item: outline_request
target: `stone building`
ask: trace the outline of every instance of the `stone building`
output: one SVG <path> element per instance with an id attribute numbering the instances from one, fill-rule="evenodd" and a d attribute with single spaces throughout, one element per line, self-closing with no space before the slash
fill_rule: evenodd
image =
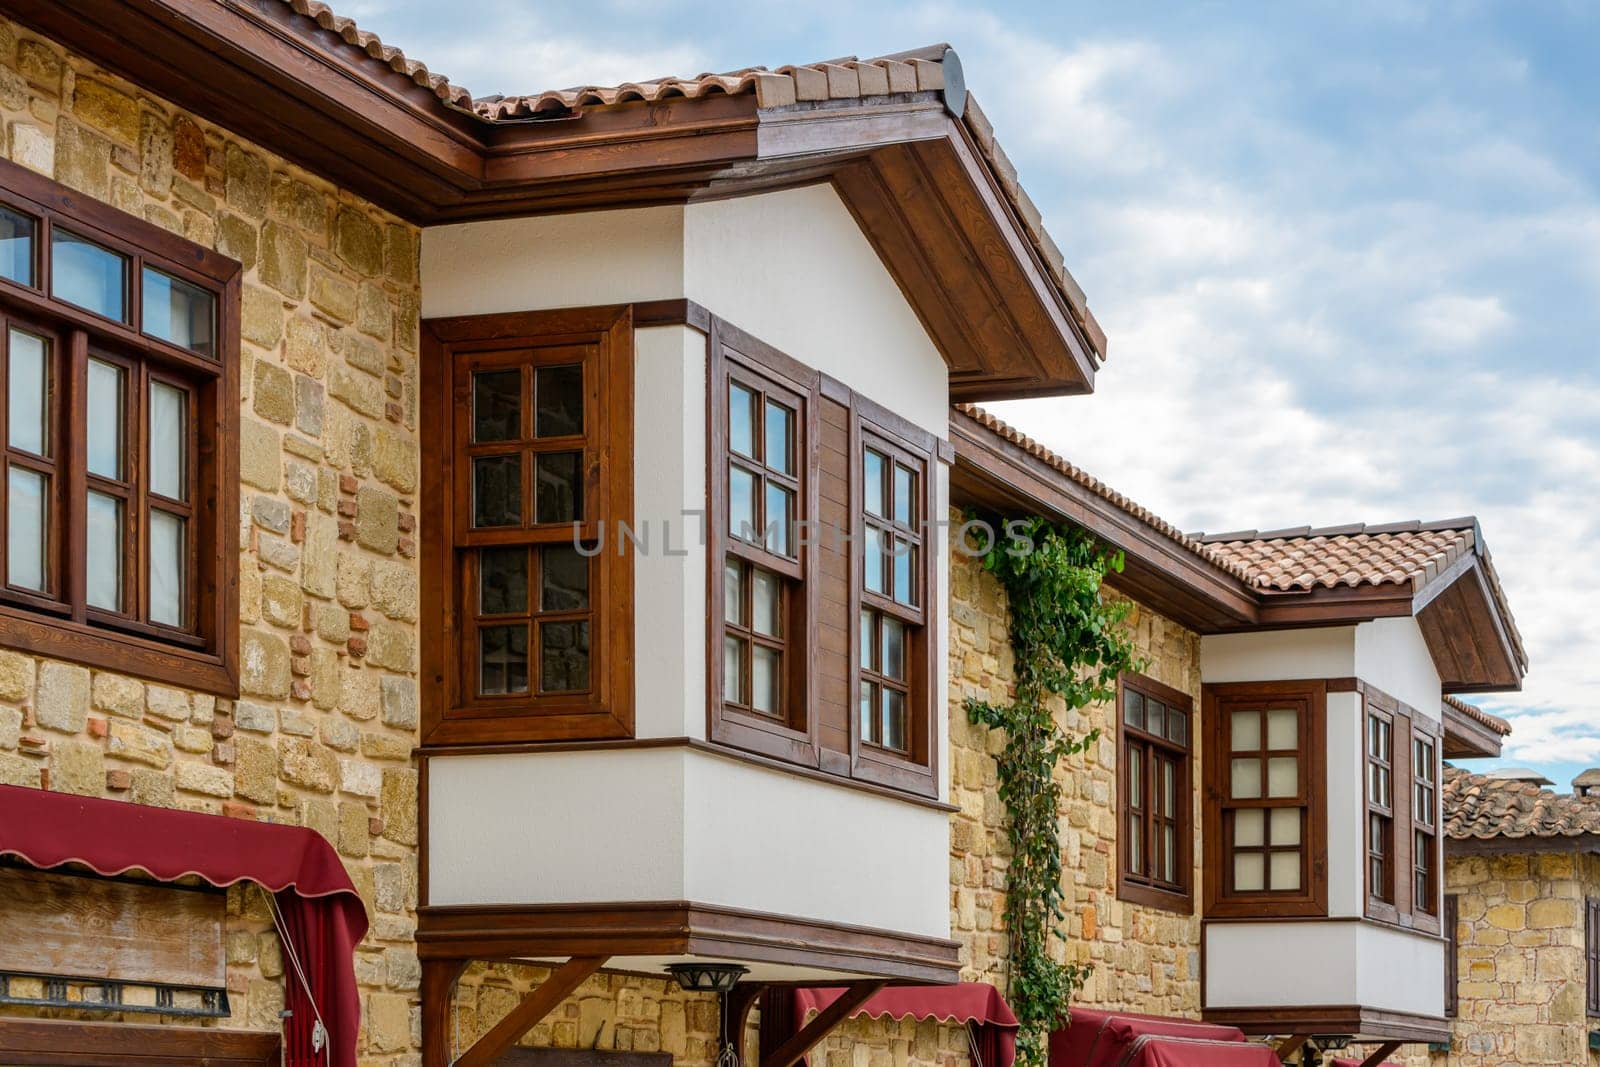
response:
<path id="1" fill-rule="evenodd" d="M 990 734 L 966 721 L 966 697 L 1004 698 L 1011 679 L 1004 594 L 936 519 L 1036 515 L 1084 527 L 1127 557 L 1105 595 L 1126 598 L 1141 665 L 1110 706 L 1063 718 L 1097 744 L 1059 769 L 1069 916 L 1057 952 L 1093 968 L 1081 1004 L 1216 1021 L 1298 1048 L 1313 1033 L 1413 1042 L 1443 1034 L 1443 980 L 1398 987 L 1386 973 L 1443 968 L 1435 810 L 1362 794 L 1374 759 L 1394 776 L 1396 798 L 1434 786 L 1440 753 L 1478 751 L 1481 729 L 1440 694 L 1516 687 L 1526 658 L 1475 521 L 1189 537 L 971 404 L 1092 391 L 1107 342 L 946 45 L 891 56 L 479 100 L 313 0 L 124 0 L 94 7 L 19 0 L 0 19 L 0 379 L 5 386 L 0 693 L 0 1059 L 112 1063 L 133 1042 L 174 1063 L 494 1063 L 514 1047 L 654 1054 L 709 1065 L 764 990 L 845 986 L 841 1000 L 760 1057 L 780 1067 L 815 1049 L 833 1067 L 966 1062 L 970 1036 L 931 1000 L 902 1019 L 871 1014 L 880 985 L 1006 984 L 1006 844 Z M 1326 957 L 1320 985 L 1263 944 Z M 1394 748 L 1363 748 L 1372 721 Z"/>

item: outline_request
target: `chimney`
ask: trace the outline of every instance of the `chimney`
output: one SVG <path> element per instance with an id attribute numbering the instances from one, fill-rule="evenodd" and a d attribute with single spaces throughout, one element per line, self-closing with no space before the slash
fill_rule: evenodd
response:
<path id="1" fill-rule="evenodd" d="M 1590 768 L 1580 773 L 1572 782 L 1572 792 L 1575 797 L 1600 797 L 1600 768 Z"/>

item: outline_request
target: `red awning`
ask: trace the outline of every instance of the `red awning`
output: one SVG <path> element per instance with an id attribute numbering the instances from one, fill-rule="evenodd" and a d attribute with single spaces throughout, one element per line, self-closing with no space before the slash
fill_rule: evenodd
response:
<path id="1" fill-rule="evenodd" d="M 1363 1061 L 1359 1059 L 1349 1058 L 1334 1058 L 1329 1061 L 1331 1067 L 1362 1067 Z M 1377 1067 L 1404 1067 L 1404 1065 L 1396 1063 L 1392 1061 L 1385 1061 Z"/>
<path id="2" fill-rule="evenodd" d="M 328 1063 L 335 1067 L 355 1067 L 361 1004 L 353 970 L 353 951 L 369 928 L 365 908 L 337 854 L 322 836 L 308 829 L 75 796 L 16 786 L 0 786 L 0 855 L 12 854 L 41 869 L 77 862 L 108 876 L 139 869 L 165 882 L 192 874 L 217 887 L 252 880 L 272 892 L 284 925 L 286 954 L 285 1000 L 291 1014 L 285 1025 L 286 1061 L 291 1067 Z M 312 1030 L 319 1014 L 329 1033 L 330 1058 L 313 1050 Z M 296 959 L 317 1005 L 314 1009 L 293 970 Z"/>
<path id="3" fill-rule="evenodd" d="M 1070 1010 L 1069 1025 L 1051 1034 L 1049 1045 L 1049 1067 L 1282 1067 L 1276 1055 L 1268 1047 L 1248 1042 L 1237 1028 L 1168 1017 L 1121 1012 L 1109 1012 L 1078 1007 Z"/>
<path id="4" fill-rule="evenodd" d="M 985 1067 L 1013 1067 L 1018 1023 L 1003 996 L 991 985 L 983 983 L 961 983 L 956 985 L 897 987 L 881 990 L 853 1012 L 850 1017 L 931 1019 L 967 1025 L 971 1031 L 974 1057 Z M 839 987 L 811 987 L 793 989 L 791 1029 L 796 1032 L 810 1014 L 824 1010 L 845 991 Z"/>

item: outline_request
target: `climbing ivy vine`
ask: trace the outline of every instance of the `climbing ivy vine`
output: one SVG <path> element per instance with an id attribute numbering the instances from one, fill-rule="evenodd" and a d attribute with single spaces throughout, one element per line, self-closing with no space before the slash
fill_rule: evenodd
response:
<path id="1" fill-rule="evenodd" d="M 1003 536 L 972 548 L 983 549 L 982 565 L 999 579 L 1008 596 L 1015 679 L 1014 700 L 1006 705 L 971 699 L 965 705 L 972 721 L 1004 732 L 1005 745 L 998 758 L 999 795 L 1007 810 L 1011 858 L 1007 874 L 1005 919 L 1010 945 L 1009 999 L 1020 1024 L 1018 1055 L 1024 1067 L 1043 1067 L 1048 1033 L 1061 1021 L 1073 993 L 1089 975 L 1089 965 L 1055 961 L 1048 942 L 1064 918 L 1059 821 L 1063 791 L 1053 772 L 1062 759 L 1083 751 L 1097 740 L 1098 730 L 1081 737 L 1070 737 L 1057 723 L 1050 698 L 1059 697 L 1070 710 L 1115 699 L 1117 675 L 1137 668 L 1132 640 L 1125 625 L 1131 603 L 1107 600 L 1100 594 L 1106 574 L 1123 569 L 1124 558 L 1082 530 L 1033 517 L 1006 521 Z"/>

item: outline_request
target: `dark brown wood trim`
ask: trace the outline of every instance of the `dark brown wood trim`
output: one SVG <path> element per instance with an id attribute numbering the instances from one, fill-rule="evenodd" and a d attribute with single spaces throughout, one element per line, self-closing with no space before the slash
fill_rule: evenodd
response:
<path id="1" fill-rule="evenodd" d="M 1390 1040 L 1378 1045 L 1361 1063 L 1360 1067 L 1379 1067 L 1387 1057 L 1401 1047 L 1402 1042 Z"/>
<path id="2" fill-rule="evenodd" d="M 1479 838 L 1446 837 L 1444 844 L 1446 858 L 1537 853 L 1572 854 L 1600 854 L 1600 834 L 1584 834 L 1580 835 L 1552 837 L 1538 836 Z"/>
<path id="3" fill-rule="evenodd" d="M 1437 941 L 1442 939 L 1442 934 L 1373 919 L 1364 915 L 1326 916 L 1304 915 L 1288 915 L 1270 919 L 1273 924 L 1295 924 L 1304 923 L 1327 924 L 1365 924 L 1382 928 L 1423 940 Z M 1218 917 L 1202 917 L 1202 926 L 1223 926 L 1259 923 L 1262 919 L 1244 914 Z"/>
<path id="4" fill-rule="evenodd" d="M 761 1067 L 792 1067 L 850 1016 L 852 1012 L 866 1003 L 885 983 L 877 981 L 851 983 L 837 999 L 769 1055 L 761 1058 Z"/>
<path id="5" fill-rule="evenodd" d="M 1339 1035 L 1366 1041 L 1394 1040 L 1406 1043 L 1446 1041 L 1450 1034 L 1449 1022 L 1442 1017 L 1384 1011 L 1353 1005 L 1336 1006 L 1280 1006 L 1208 1008 L 1202 1010 L 1204 1022 L 1235 1026 L 1250 1035 L 1307 1034 Z"/>
<path id="6" fill-rule="evenodd" d="M 1504 736 L 1475 719 L 1444 703 L 1442 707 L 1441 717 L 1444 728 L 1443 753 L 1445 759 L 1497 758 L 1501 756 L 1504 740 Z"/>
<path id="7" fill-rule="evenodd" d="M 561 964 L 538 986 L 529 992 L 498 1022 L 455 1060 L 454 1067 L 492 1067 L 530 1029 L 547 1016 L 606 962 L 605 957 L 574 957 Z"/>
<path id="8" fill-rule="evenodd" d="M 465 959 L 423 959 L 421 963 L 420 999 L 422 1048 L 421 1052 L 423 1067 L 450 1067 L 453 1049 L 451 1018 L 456 982 L 470 961 Z"/>
<path id="9" fill-rule="evenodd" d="M 1194 844 L 1197 827 L 1195 811 L 1197 768 L 1193 748 L 1200 722 L 1195 713 L 1192 696 L 1144 675 L 1119 675 L 1113 715 L 1117 758 L 1116 794 L 1113 803 L 1116 817 L 1117 899 L 1130 903 L 1186 915 L 1194 914 L 1195 855 Z M 1138 879 L 1132 873 L 1128 829 L 1128 734 L 1124 710 L 1125 692 L 1132 690 L 1187 713 L 1186 745 L 1169 744 L 1172 750 L 1184 752 L 1182 781 L 1175 787 L 1180 803 L 1176 832 L 1182 890 L 1176 891 Z M 1153 795 L 1154 786 L 1146 768 L 1143 783 L 1146 797 Z"/>
<path id="10" fill-rule="evenodd" d="M 687 326 L 707 335 L 711 332 L 712 313 L 692 299 L 680 298 L 641 302 L 633 305 L 634 322 L 635 328 L 681 325 Z"/>
<path id="11" fill-rule="evenodd" d="M 801 967 L 844 976 L 852 974 L 910 983 L 948 984 L 959 980 L 960 945 L 954 941 L 844 924 L 680 901 L 543 905 L 428 906 L 418 909 L 417 951 L 424 960 L 542 958 L 581 956 L 703 956 Z"/>
<path id="12" fill-rule="evenodd" d="M 1274 1052 L 1280 1060 L 1287 1063 L 1290 1057 L 1302 1047 L 1314 1035 L 1306 1034 L 1296 1034 L 1285 1038 L 1274 1046 Z"/>
<path id="13" fill-rule="evenodd" d="M 122 1067 L 145 1064 L 155 1067 L 222 1067 L 229 1064 L 244 1067 L 276 1067 L 281 1057 L 281 1036 L 277 1033 L 190 1026 L 183 1027 L 6 1018 L 0 1018 L 0 1060 L 9 1065 L 55 1065 L 59 1067 Z"/>

